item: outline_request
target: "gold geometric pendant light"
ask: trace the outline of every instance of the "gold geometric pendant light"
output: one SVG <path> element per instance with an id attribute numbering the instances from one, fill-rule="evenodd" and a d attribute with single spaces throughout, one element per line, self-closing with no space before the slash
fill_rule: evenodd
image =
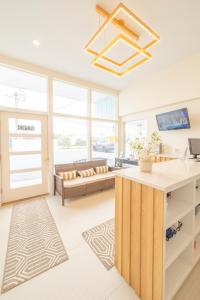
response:
<path id="1" fill-rule="evenodd" d="M 85 46 L 84 49 L 86 52 L 95 56 L 91 63 L 92 65 L 110 73 L 116 76 L 120 77 L 126 74 L 140 66 L 146 62 L 151 58 L 151 54 L 147 50 L 158 42 L 160 38 L 155 31 L 154 31 L 122 3 L 121 2 L 111 14 L 97 4 L 96 9 L 97 13 L 106 18 L 105 22 L 101 25 L 97 31 L 90 39 Z M 106 29 L 111 23 L 122 32 L 115 37 L 109 42 L 104 47 L 100 52 L 94 51 L 91 47 L 98 39 L 102 33 L 104 33 Z M 107 56 L 108 51 L 112 49 L 118 42 L 122 42 L 129 46 L 133 49 L 133 54 L 122 62 L 119 62 Z M 141 41 L 141 38 L 137 31 L 132 29 L 126 25 L 126 20 L 118 19 L 117 17 L 120 12 L 125 13 L 125 16 L 131 19 L 131 21 L 144 31 L 151 36 L 151 41 L 147 43 L 143 46 L 138 45 L 137 41 Z M 144 57 L 138 61 L 134 61 L 136 57 L 141 54 Z M 103 60 L 107 65 L 102 64 L 98 61 Z M 114 65 L 115 69 L 111 68 L 109 64 Z"/>

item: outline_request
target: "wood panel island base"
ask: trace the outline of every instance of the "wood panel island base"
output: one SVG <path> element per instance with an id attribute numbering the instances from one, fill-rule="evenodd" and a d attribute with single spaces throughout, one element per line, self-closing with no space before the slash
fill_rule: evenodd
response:
<path id="1" fill-rule="evenodd" d="M 153 172 L 149 174 L 140 172 L 138 167 L 134 167 L 115 172 L 116 178 L 115 228 L 115 265 L 121 275 L 134 290 L 142 300 L 172 300 L 176 293 L 199 259 L 200 257 L 200 215 L 197 208 L 200 203 L 200 163 L 189 160 L 172 160 L 153 165 Z M 183 224 L 180 230 L 168 241 L 166 241 L 166 230 L 179 221 Z"/>

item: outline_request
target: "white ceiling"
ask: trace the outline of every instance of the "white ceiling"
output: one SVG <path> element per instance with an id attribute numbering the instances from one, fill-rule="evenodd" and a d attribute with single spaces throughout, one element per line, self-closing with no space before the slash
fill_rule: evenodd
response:
<path id="1" fill-rule="evenodd" d="M 117 78 L 90 65 L 90 61 L 92 57 L 83 51 L 84 45 L 98 27 L 98 18 L 95 11 L 95 7 L 97 3 L 101 5 L 108 10 L 112 11 L 119 2 L 116 0 L 104 0 L 100 1 L 94 0 L 24 0 L 0 0 L 0 53 L 15 57 L 26 61 L 60 71 L 72 76 L 76 77 L 119 90 L 121 90 L 132 84 L 141 77 L 148 76 L 181 60 L 191 55 L 200 51 L 200 0 L 151 0 L 127 0 L 121 1 L 132 10 L 158 33 L 162 41 L 150 50 L 153 56 L 152 60 L 131 73 L 121 78 Z M 41 44 L 38 48 L 31 43 L 35 39 L 39 40 Z"/>

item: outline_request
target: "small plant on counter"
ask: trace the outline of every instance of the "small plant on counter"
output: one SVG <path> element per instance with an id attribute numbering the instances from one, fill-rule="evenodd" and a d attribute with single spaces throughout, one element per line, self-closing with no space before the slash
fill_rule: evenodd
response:
<path id="1" fill-rule="evenodd" d="M 151 172 L 152 170 L 152 158 L 155 157 L 158 152 L 158 147 L 161 141 L 161 139 L 158 133 L 157 132 L 153 132 L 151 135 L 150 141 L 148 142 L 147 142 L 143 139 L 136 138 L 133 142 L 130 143 L 130 146 L 133 150 L 136 156 L 139 161 L 140 167 L 141 167 L 141 171 L 147 172 Z"/>

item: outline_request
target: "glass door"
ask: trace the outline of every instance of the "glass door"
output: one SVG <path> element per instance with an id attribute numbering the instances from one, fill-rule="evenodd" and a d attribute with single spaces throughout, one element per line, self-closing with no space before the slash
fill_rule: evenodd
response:
<path id="1" fill-rule="evenodd" d="M 7 202 L 36 196 L 48 193 L 48 166 L 49 162 L 48 157 L 47 134 L 47 117 L 43 116 L 17 113 L 6 113 L 1 114 L 1 154 L 2 176 L 2 202 Z"/>

